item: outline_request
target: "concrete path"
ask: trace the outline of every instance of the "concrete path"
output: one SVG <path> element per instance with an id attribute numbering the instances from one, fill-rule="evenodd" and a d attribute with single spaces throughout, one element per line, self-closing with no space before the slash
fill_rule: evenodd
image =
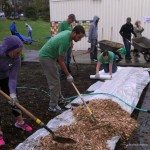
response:
<path id="1" fill-rule="evenodd" d="M 83 64 L 92 64 L 96 62 L 91 62 L 89 53 L 85 53 L 85 51 L 80 50 L 82 51 L 77 50 L 79 51 L 73 51 L 73 55 L 72 55 L 74 58 L 71 62 L 74 63 L 74 59 L 75 59 L 76 63 Z M 133 60 L 132 58 L 132 62 L 125 62 L 125 60 L 122 60 L 121 63 L 120 61 L 118 65 L 125 66 L 133 66 L 146 67 L 150 67 L 150 62 L 147 63 L 144 59 L 143 55 L 141 54 L 140 53 L 140 58 L 134 58 L 134 56 L 132 56 Z M 24 62 L 39 62 L 38 53 L 38 51 L 36 50 L 24 50 L 25 57 Z"/>

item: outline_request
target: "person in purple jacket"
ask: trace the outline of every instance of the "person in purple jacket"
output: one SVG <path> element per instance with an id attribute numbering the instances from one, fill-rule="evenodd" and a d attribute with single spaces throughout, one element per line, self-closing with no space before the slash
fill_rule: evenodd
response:
<path id="1" fill-rule="evenodd" d="M 17 94 L 16 90 L 17 82 L 17 78 L 21 62 L 21 61 L 20 57 L 23 46 L 23 44 L 21 40 L 16 36 L 14 35 L 12 35 L 5 38 L 0 46 L 0 89 L 7 94 L 15 101 L 17 101 Z M 21 110 L 12 104 L 11 103 L 12 112 L 15 117 L 16 120 L 15 127 L 20 128 L 25 131 L 30 132 L 32 131 L 32 127 L 25 123 L 22 117 L 22 115 Z M 3 133 L 1 129 L 1 113 L 0 115 L 0 146 L 5 145 L 5 143 L 3 137 Z"/>

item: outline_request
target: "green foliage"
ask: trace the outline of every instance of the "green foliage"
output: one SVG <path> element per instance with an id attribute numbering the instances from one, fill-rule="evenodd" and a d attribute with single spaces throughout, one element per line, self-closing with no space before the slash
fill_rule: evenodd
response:
<path id="1" fill-rule="evenodd" d="M 28 6 L 30 7 L 26 7 L 25 11 L 25 15 L 28 19 L 29 18 L 33 20 L 37 20 L 38 18 L 36 7 L 32 6 Z"/>
<path id="2" fill-rule="evenodd" d="M 49 21 L 50 15 L 49 11 L 50 13 L 49 8 L 49 0 L 33 0 L 32 4 L 35 6 L 38 13 L 39 18 L 43 19 L 45 21 Z"/>
<path id="3" fill-rule="evenodd" d="M 3 5 L 2 3 L 2 8 L 5 13 L 5 16 L 8 17 L 12 14 L 11 13 L 13 10 L 12 6 L 6 1 L 4 1 Z"/>
<path id="4" fill-rule="evenodd" d="M 41 18 L 45 21 L 49 21 L 50 20 L 49 7 L 44 7 L 41 12 Z"/>

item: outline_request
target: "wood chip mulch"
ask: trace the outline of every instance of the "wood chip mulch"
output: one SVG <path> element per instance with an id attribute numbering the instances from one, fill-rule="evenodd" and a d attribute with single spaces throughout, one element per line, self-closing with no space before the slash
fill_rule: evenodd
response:
<path id="1" fill-rule="evenodd" d="M 53 140 L 52 141 L 51 135 L 48 135 L 41 139 L 38 145 L 34 146 L 36 150 L 108 150 L 106 142 L 112 138 L 112 137 L 120 135 L 123 140 L 127 140 L 138 126 L 137 121 L 130 117 L 130 114 L 129 114 L 125 111 L 116 103 L 111 100 L 91 100 L 88 105 L 89 107 L 92 111 L 97 121 L 96 122 L 92 120 L 86 108 L 87 107 L 81 106 L 73 109 L 74 117 L 76 118 L 76 122 L 73 124 L 69 126 L 63 126 L 58 129 L 55 133 L 57 135 L 65 137 L 74 139 L 76 142 L 75 144 L 66 144 L 58 143 Z"/>

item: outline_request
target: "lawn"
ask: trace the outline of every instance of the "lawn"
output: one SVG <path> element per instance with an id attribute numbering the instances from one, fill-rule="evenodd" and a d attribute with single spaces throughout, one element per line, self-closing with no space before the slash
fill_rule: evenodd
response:
<path id="1" fill-rule="evenodd" d="M 32 26 L 33 32 L 32 31 L 33 35 L 33 40 L 35 40 L 35 42 L 34 42 L 30 45 L 24 44 L 24 45 L 26 49 L 30 49 L 39 50 L 42 46 L 47 40 L 47 38 L 45 38 L 50 36 L 50 24 L 49 22 L 45 22 L 40 20 L 36 21 L 26 20 L 27 21 L 19 20 L 15 20 L 17 28 L 17 30 L 19 33 L 25 35 L 23 36 L 27 36 L 27 31 L 25 25 L 25 23 L 27 23 Z M 2 41 L 4 37 L 9 36 L 7 35 L 11 35 L 10 31 L 9 30 L 9 26 L 13 20 L 9 20 L 5 19 L 7 20 L 0 20 L 0 41 Z"/>

